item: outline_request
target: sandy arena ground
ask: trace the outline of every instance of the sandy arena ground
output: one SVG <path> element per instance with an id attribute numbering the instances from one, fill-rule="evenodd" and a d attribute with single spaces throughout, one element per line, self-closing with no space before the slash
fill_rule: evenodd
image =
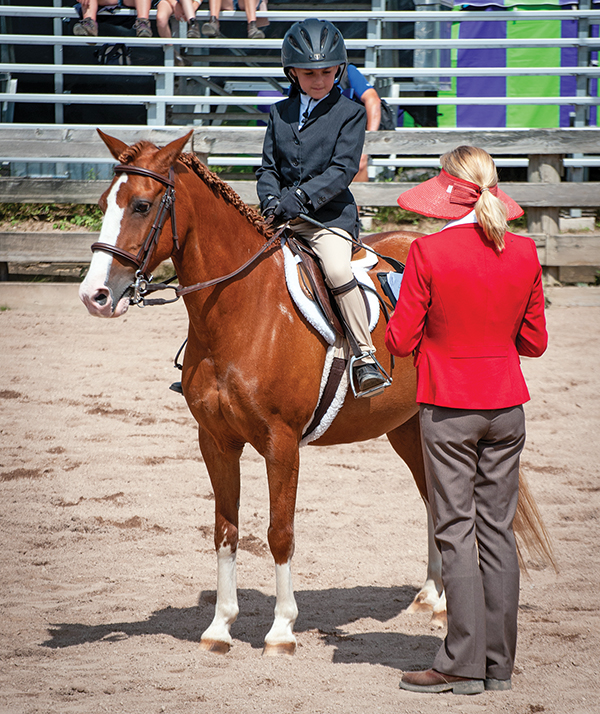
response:
<path id="1" fill-rule="evenodd" d="M 384 439 L 341 447 L 303 449 L 298 503 L 294 580 L 300 612 L 296 627 L 299 646 L 295 658 L 262 658 L 262 641 L 273 619 L 274 569 L 266 544 L 268 503 L 263 462 L 250 447 L 244 453 L 239 566 L 240 617 L 233 627 L 234 647 L 225 657 L 199 651 L 199 637 L 213 617 L 217 566 L 212 543 L 213 504 L 209 480 L 197 448 L 194 424 L 181 397 L 167 389 L 178 375 L 171 362 L 187 330 L 183 304 L 131 311 L 118 321 L 89 318 L 72 285 L 25 286 L 0 284 L 0 316 L 0 534 L 0 714 L 236 712 L 383 714 L 450 713 L 600 713 L 598 663 L 600 655 L 599 571 L 600 295 L 597 289 L 553 288 L 548 315 L 551 345 L 543 359 L 523 361 L 533 400 L 527 405 L 528 441 L 522 462 L 553 540 L 560 573 L 530 561 L 530 576 L 522 581 L 519 642 L 513 690 L 470 697 L 415 694 L 398 690 L 401 671 L 429 666 L 443 634 L 430 628 L 428 615 L 403 612 L 424 580 L 426 560 L 425 511 L 407 470 Z"/>

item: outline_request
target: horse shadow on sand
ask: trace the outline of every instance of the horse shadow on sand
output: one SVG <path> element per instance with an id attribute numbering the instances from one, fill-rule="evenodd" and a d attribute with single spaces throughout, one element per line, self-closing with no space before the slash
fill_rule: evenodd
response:
<path id="1" fill-rule="evenodd" d="M 359 586 L 351 588 L 333 588 L 321 590 L 300 590 L 295 593 L 300 613 L 294 629 L 296 633 L 313 633 L 328 645 L 334 647 L 333 661 L 340 663 L 362 663 L 379 664 L 398 669 L 414 669 L 416 657 L 427 662 L 439 648 L 440 638 L 428 634 L 410 635 L 392 629 L 382 630 L 377 625 L 391 621 L 410 604 L 417 591 L 413 586 L 386 587 Z M 198 642 L 213 618 L 216 591 L 202 591 L 196 606 L 183 608 L 168 607 L 155 611 L 146 620 L 89 625 L 82 623 L 52 623 L 49 628 L 49 639 L 42 643 L 43 648 L 60 649 L 95 642 L 113 642 L 132 637 L 148 635 L 168 635 L 183 641 Z M 255 649 L 262 649 L 265 636 L 272 623 L 275 598 L 254 589 L 240 589 L 238 593 L 240 613 L 232 628 L 232 639 L 248 643 Z M 347 632 L 346 627 L 359 620 L 370 621 L 366 628 L 364 623 L 360 632 Z"/>

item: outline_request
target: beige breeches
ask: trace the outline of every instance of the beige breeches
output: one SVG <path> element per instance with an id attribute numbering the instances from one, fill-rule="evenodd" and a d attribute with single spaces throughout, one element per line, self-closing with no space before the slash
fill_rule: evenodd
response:
<path id="1" fill-rule="evenodd" d="M 301 219 L 295 219 L 291 224 L 292 229 L 312 248 L 318 257 L 322 266 L 326 281 L 330 288 L 341 287 L 355 278 L 350 265 L 352 252 L 352 243 L 326 229 L 321 229 Z M 369 331 L 367 311 L 360 289 L 356 287 L 346 293 L 336 297 L 342 315 L 356 339 L 362 353 L 375 351 Z M 350 234 L 336 227 L 336 232 L 346 235 L 351 240 Z M 357 364 L 373 361 L 368 358 L 363 360 L 358 360 Z"/>

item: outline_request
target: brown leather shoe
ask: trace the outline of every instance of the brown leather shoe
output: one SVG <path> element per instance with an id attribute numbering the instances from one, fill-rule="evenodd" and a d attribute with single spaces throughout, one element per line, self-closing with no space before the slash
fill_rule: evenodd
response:
<path id="1" fill-rule="evenodd" d="M 484 692 L 484 683 L 483 679 L 472 679 L 440 673 L 433 669 L 423 671 L 407 672 L 404 674 L 399 684 L 400 688 L 410 691 L 437 693 L 451 690 L 455 694 L 476 694 Z"/>

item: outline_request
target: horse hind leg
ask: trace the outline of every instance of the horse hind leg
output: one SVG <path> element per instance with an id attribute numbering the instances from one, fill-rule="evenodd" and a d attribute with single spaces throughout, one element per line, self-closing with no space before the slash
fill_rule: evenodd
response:
<path id="1" fill-rule="evenodd" d="M 218 450 L 211 436 L 200 427 L 199 432 L 200 447 L 208 470 L 215 498 L 215 530 L 214 535 L 217 558 L 217 595 L 214 617 L 210 625 L 201 637 L 200 647 L 205 650 L 221 654 L 227 653 L 232 645 L 230 629 L 238 614 L 236 557 L 238 541 L 238 514 L 240 494 L 240 459 L 243 447 L 236 447 L 224 452 Z"/>
<path id="2" fill-rule="evenodd" d="M 429 504 L 425 502 L 427 513 L 428 535 L 428 561 L 426 581 L 405 612 L 411 614 L 424 611 L 432 611 L 430 625 L 435 628 L 443 628 L 447 623 L 446 599 L 441 577 L 441 554 L 435 542 L 433 521 Z"/>
<path id="3" fill-rule="evenodd" d="M 440 628 L 446 625 L 446 603 L 441 574 L 441 554 L 435 542 L 433 524 L 430 509 L 427 503 L 427 494 L 418 415 L 416 413 L 411 419 L 387 434 L 389 440 L 392 447 L 408 466 L 426 506 L 428 531 L 428 560 L 426 581 L 407 609 L 407 613 L 414 613 L 426 610 L 432 612 L 431 627 Z"/>
<path id="4" fill-rule="evenodd" d="M 275 561 L 276 579 L 276 601 L 273 624 L 266 636 L 263 654 L 267 656 L 291 655 L 295 653 L 297 643 L 293 631 L 298 612 L 293 590 L 291 572 L 291 561 L 294 549 L 294 521 L 299 465 L 299 453 L 297 439 L 291 435 L 285 438 L 272 439 L 272 452 L 265 455 L 269 488 L 270 510 L 270 521 L 268 531 L 268 540 L 271 552 Z"/>

